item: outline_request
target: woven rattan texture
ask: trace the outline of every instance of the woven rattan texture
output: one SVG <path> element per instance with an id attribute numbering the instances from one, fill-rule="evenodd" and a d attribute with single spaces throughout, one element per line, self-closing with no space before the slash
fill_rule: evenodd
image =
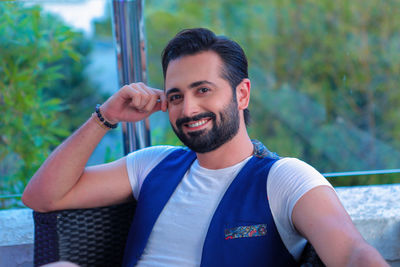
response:
<path id="1" fill-rule="evenodd" d="M 121 266 L 125 244 L 129 229 L 133 216 L 135 207 L 134 203 L 130 203 L 115 206 L 91 209 L 66 210 L 48 213 L 34 213 L 35 223 L 35 267 L 56 260 L 67 260 L 78 264 L 83 267 L 86 266 Z M 54 226 L 57 230 L 56 238 L 53 238 Z M 43 236 L 52 238 L 47 242 Z M 42 221 L 46 221 L 50 224 L 43 224 Z M 55 218 L 55 220 L 49 218 Z"/>
<path id="2" fill-rule="evenodd" d="M 34 262 L 35 266 L 39 266 L 47 263 L 57 261 L 59 260 L 58 246 L 57 223 L 57 213 L 40 213 L 34 212 L 33 215 L 35 224 L 34 227 Z"/>
<path id="3" fill-rule="evenodd" d="M 313 247 L 310 243 L 307 243 L 301 257 L 300 261 L 301 267 L 323 267 L 325 266 L 321 260 Z"/>

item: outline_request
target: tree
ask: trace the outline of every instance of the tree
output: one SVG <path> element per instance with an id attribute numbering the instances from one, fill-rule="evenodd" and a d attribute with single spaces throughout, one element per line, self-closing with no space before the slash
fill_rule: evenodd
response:
<path id="1" fill-rule="evenodd" d="M 399 42 L 400 23 L 396 16 L 400 11 L 400 3 L 396 1 L 341 1 L 328 2 L 313 0 L 302 1 L 290 0 L 256 1 L 217 1 L 206 0 L 195 2 L 160 2 L 148 0 L 146 8 L 146 27 L 148 47 L 149 77 L 155 87 L 163 85 L 159 56 L 164 44 L 180 29 L 194 27 L 207 27 L 218 33 L 231 37 L 244 47 L 250 63 L 250 77 L 252 81 L 252 99 L 250 108 L 254 122 L 249 129 L 252 136 L 258 137 L 269 147 L 281 155 L 299 157 L 315 166 L 323 172 L 330 172 L 375 169 L 398 168 L 400 164 L 400 143 L 398 138 L 400 121 L 398 110 L 400 94 L 396 87 L 399 82 L 399 56 L 395 48 Z M 350 183 L 356 184 L 356 179 Z"/>
<path id="2" fill-rule="evenodd" d="M 44 12 L 37 6 L 27 7 L 20 3 L 13 2 L 0 4 L 0 82 L 0 129 L 0 173 L 1 185 L 0 194 L 21 194 L 26 183 L 47 157 L 50 151 L 75 129 L 89 113 L 86 109 L 90 106 L 87 102 L 92 102 L 96 103 L 99 97 L 96 93 L 95 86 L 89 83 L 82 73 L 87 62 L 85 56 L 90 52 L 90 46 L 81 33 L 75 32 L 56 17 Z M 3 200 L 3 207 L 9 205 Z"/>

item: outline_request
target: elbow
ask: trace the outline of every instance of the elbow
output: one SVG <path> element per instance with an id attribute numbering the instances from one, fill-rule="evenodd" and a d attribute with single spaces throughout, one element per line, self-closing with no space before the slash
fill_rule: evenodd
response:
<path id="1" fill-rule="evenodd" d="M 30 193 L 28 189 L 26 187 L 22 195 L 21 199 L 23 204 L 28 207 L 32 209 L 33 209 L 32 205 L 33 203 L 30 197 Z"/>
<path id="2" fill-rule="evenodd" d="M 51 203 L 46 203 L 37 196 L 39 194 L 35 194 L 32 192 L 27 188 L 26 188 L 23 193 L 21 199 L 24 205 L 30 208 L 35 211 L 40 212 L 48 212 L 56 210 L 52 207 Z"/>
<path id="3" fill-rule="evenodd" d="M 42 209 L 39 207 L 37 207 L 37 203 L 34 200 L 29 191 L 30 190 L 25 189 L 22 195 L 21 199 L 23 204 L 28 207 L 36 211 L 38 211 L 42 212 Z"/>

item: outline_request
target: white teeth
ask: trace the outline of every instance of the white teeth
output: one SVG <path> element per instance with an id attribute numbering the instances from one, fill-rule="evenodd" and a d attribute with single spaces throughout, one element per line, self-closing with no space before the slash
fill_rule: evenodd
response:
<path id="1" fill-rule="evenodd" d="M 208 121 L 206 120 L 201 120 L 199 121 L 194 123 L 188 124 L 188 127 L 192 128 L 200 126 L 206 123 Z"/>

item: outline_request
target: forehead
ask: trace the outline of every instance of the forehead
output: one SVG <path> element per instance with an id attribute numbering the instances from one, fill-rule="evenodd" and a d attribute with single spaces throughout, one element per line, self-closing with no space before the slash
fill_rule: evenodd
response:
<path id="1" fill-rule="evenodd" d="M 183 56 L 171 61 L 168 66 L 166 73 L 165 82 L 165 89 L 173 87 L 184 87 L 192 83 L 197 81 L 206 80 L 214 82 L 218 82 L 221 78 L 221 73 L 223 64 L 218 54 L 214 52 L 210 51 L 205 51 L 207 52 L 202 52 L 192 55 Z"/>

